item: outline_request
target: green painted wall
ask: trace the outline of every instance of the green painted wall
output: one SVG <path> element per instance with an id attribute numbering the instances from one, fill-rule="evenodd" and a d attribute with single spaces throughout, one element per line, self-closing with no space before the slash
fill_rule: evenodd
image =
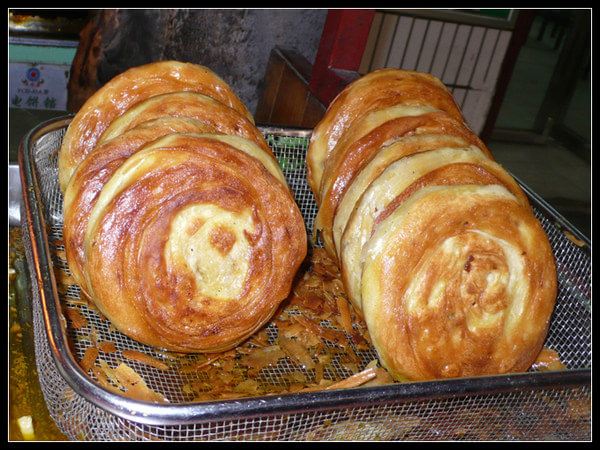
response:
<path id="1" fill-rule="evenodd" d="M 9 44 L 9 62 L 31 62 L 51 64 L 66 65 L 70 66 L 75 55 L 77 48 L 75 47 L 60 47 L 40 46 L 16 44 Z"/>

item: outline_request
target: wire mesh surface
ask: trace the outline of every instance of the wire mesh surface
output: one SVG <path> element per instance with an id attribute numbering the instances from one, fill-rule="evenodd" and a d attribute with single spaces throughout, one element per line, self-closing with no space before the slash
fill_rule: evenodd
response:
<path id="1" fill-rule="evenodd" d="M 432 396 L 424 400 L 408 401 L 402 399 L 369 405 L 341 405 L 330 410 L 314 410 L 307 406 L 305 412 L 296 412 L 176 425 L 154 426 L 136 422 L 105 411 L 73 390 L 58 371 L 49 346 L 37 289 L 34 284 L 34 321 L 36 358 L 40 382 L 50 413 L 61 430 L 72 439 L 101 440 L 292 440 L 434 440 L 447 439 L 485 440 L 508 439 L 586 440 L 590 438 L 590 390 L 587 384 L 515 391 L 500 393 L 487 392 L 445 399 Z M 172 404 L 193 401 L 192 395 L 184 388 L 191 383 L 205 383 L 210 390 L 210 381 L 202 371 L 184 372 L 179 370 L 199 355 L 182 356 L 174 364 L 168 354 L 134 341 L 118 332 L 81 299 L 77 285 L 61 285 L 60 280 L 70 275 L 62 244 L 62 196 L 58 187 L 57 152 L 66 128 L 45 134 L 30 144 L 41 192 L 50 247 L 62 307 L 76 309 L 84 318 L 85 326 L 75 327 L 66 321 L 72 351 L 78 361 L 83 358 L 87 348 L 102 341 L 114 343 L 118 351 L 102 355 L 105 361 L 113 367 L 123 360 L 122 351 L 127 349 L 142 352 L 168 364 L 169 370 L 162 370 L 134 361 L 126 361 L 141 376 L 151 389 L 162 394 Z M 568 369 L 590 368 L 591 364 L 590 255 L 566 236 L 547 212 L 537 209 L 536 214 L 548 235 L 557 259 L 559 289 L 546 346 L 556 351 Z M 276 155 L 303 214 L 310 236 L 317 208 L 306 182 L 305 159 L 308 136 L 301 133 L 265 134 Z M 285 358 L 273 366 L 263 368 L 258 375 L 260 382 L 279 388 L 290 383 L 289 374 L 301 371 L 309 380 L 315 374 Z M 342 362 L 334 359 L 325 376 L 336 381 L 353 374 Z M 377 356 L 372 348 L 365 351 L 354 349 L 361 361 L 358 371 Z M 270 341 L 277 336 L 277 327 L 272 322 L 267 329 Z M 25 244 L 31 266 L 31 245 Z"/>

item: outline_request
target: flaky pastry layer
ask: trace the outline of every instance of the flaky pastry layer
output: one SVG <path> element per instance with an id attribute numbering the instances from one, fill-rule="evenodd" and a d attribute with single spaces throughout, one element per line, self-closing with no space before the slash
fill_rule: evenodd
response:
<path id="1" fill-rule="evenodd" d="M 253 118 L 245 106 L 228 85 L 216 74 L 204 66 L 174 61 L 160 61 L 132 68 L 113 78 L 90 97 L 81 108 L 71 122 L 63 139 L 58 160 L 60 189 L 64 192 L 74 169 L 96 145 L 102 134 L 113 120 L 138 103 L 153 96 L 171 92 L 190 91 L 202 93 L 236 110 L 253 123 Z"/>

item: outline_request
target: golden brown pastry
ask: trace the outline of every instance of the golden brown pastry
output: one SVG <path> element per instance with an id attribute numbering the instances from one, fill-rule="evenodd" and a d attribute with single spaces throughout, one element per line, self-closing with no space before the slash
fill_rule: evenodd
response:
<path id="1" fill-rule="evenodd" d="M 236 135 L 253 141 L 274 159 L 272 152 L 261 133 L 250 120 L 236 111 L 205 95 L 193 92 L 176 92 L 155 96 L 139 103 L 114 120 L 104 132 L 97 143 L 101 144 L 140 124 L 161 117 L 185 117 L 194 119 L 202 124 L 207 132 Z"/>
<path id="2" fill-rule="evenodd" d="M 337 257 L 334 247 L 332 232 L 333 220 L 340 202 L 353 179 L 361 170 L 382 148 L 401 141 L 402 152 L 397 154 L 396 159 L 414 152 L 428 150 L 449 145 L 475 145 L 491 157 L 488 148 L 461 121 L 457 121 L 446 113 L 422 107 L 396 107 L 375 111 L 356 121 L 352 128 L 342 135 L 338 143 L 327 159 L 321 182 L 321 201 L 315 223 L 315 230 L 320 230 L 326 250 L 333 258 Z M 412 138 L 420 135 L 430 136 L 434 135 L 439 136 L 436 141 L 435 138 L 420 140 Z"/>
<path id="3" fill-rule="evenodd" d="M 86 266 L 84 273 L 89 292 L 101 312 L 122 332 L 143 343 L 182 352 L 215 352 L 231 348 L 249 336 L 266 322 L 290 291 L 292 280 L 306 253 L 306 233 L 298 207 L 286 186 L 257 159 L 231 145 L 228 141 L 232 137 L 180 134 L 173 134 L 153 142 L 132 155 L 118 168 L 104 186 L 91 211 L 84 239 Z"/>
<path id="4" fill-rule="evenodd" d="M 204 94 L 234 109 L 253 123 L 253 118 L 244 105 L 227 84 L 213 72 L 205 67 L 193 64 L 174 61 L 161 61 L 132 68 L 112 79 L 89 98 L 74 118 L 65 134 L 59 154 L 59 184 L 63 193 L 74 169 L 95 146 L 99 138 L 112 121 L 134 105 L 148 98 L 165 93 L 183 91 L 191 91 Z"/>
<path id="5" fill-rule="evenodd" d="M 149 142 L 168 134 L 182 132 L 200 132 L 205 131 L 201 123 L 190 119 L 166 117 L 147 122 L 97 147 L 79 164 L 71 177 L 64 194 L 63 209 L 63 236 L 67 261 L 74 280 L 89 297 L 84 281 L 84 250 L 83 241 L 88 222 L 90 212 L 105 184 L 126 159 Z"/>
<path id="6" fill-rule="evenodd" d="M 67 260 L 74 279 L 89 297 L 83 274 L 85 262 L 83 241 L 90 213 L 103 187 L 124 161 L 146 144 L 165 135 L 176 133 L 199 133 L 216 131 L 212 127 L 193 119 L 172 117 L 168 116 L 146 122 L 96 147 L 77 168 L 70 180 L 64 195 L 63 212 L 64 223 L 63 232 Z M 260 160 L 271 173 L 285 185 L 285 180 L 276 161 L 255 144 L 242 138 L 224 135 L 219 138 L 227 141 L 235 147 Z M 235 132 L 235 127 L 228 129 L 222 124 L 220 128 L 224 131 Z"/>
<path id="7" fill-rule="evenodd" d="M 371 338 L 383 364 L 397 380 L 419 380 L 526 371 L 535 360 L 543 345 L 556 298 L 556 271 L 553 255 L 544 232 L 530 210 L 523 207 L 507 189 L 499 185 L 471 186 L 430 186 L 422 188 L 403 201 L 388 217 L 379 224 L 364 250 L 364 266 L 362 274 L 362 307 Z"/>
<path id="8" fill-rule="evenodd" d="M 397 105 L 412 106 L 421 106 L 444 111 L 457 120 L 462 121 L 462 115 L 452 96 L 441 82 L 431 75 L 422 73 L 389 68 L 374 71 L 364 76 L 347 86 L 330 104 L 324 117 L 314 129 L 307 154 L 308 183 L 319 203 L 321 198 L 319 190 L 325 162 L 343 134 L 352 127 L 354 122 L 370 112 L 387 108 Z"/>
<path id="9" fill-rule="evenodd" d="M 398 380 L 421 380 L 525 371 L 534 362 L 544 342 L 556 297 L 556 269 L 550 244 L 518 183 L 495 161 L 487 148 L 465 123 L 449 92 L 433 76 L 388 68 L 367 75 L 347 87 L 334 101 L 315 130 L 307 157 L 310 184 L 320 205 L 315 223 L 328 253 L 337 260 L 346 292 L 357 313 L 363 316 L 382 365 Z"/>
<path id="10" fill-rule="evenodd" d="M 406 198 L 423 187 L 433 185 L 478 185 L 499 184 L 507 188 L 525 208 L 529 208 L 528 200 L 512 177 L 499 165 L 488 158 L 479 148 L 472 146 L 463 148 L 438 148 L 404 157 L 388 165 L 375 179 L 371 178 L 379 171 L 371 169 L 382 166 L 379 155 L 362 172 L 356 191 L 363 191 L 351 210 L 346 222 L 340 224 L 341 233 L 340 244 L 340 266 L 345 288 L 349 298 L 358 311 L 362 310 L 360 289 L 363 262 L 361 258 L 363 248 L 371 236 L 375 226 L 391 213 Z"/>

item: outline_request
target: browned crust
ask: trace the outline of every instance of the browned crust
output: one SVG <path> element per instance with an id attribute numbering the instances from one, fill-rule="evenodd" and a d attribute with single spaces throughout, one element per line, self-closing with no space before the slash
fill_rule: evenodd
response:
<path id="1" fill-rule="evenodd" d="M 318 201 L 321 197 L 319 188 L 321 180 L 315 177 L 315 154 L 321 152 L 326 161 L 338 141 L 356 120 L 373 111 L 397 105 L 429 106 L 444 111 L 457 120 L 462 121 L 462 115 L 459 108 L 451 95 L 443 84 L 436 78 L 428 74 L 396 69 L 382 69 L 370 73 L 349 85 L 333 100 L 319 124 L 315 127 L 307 153 L 308 183 Z M 326 144 L 325 148 L 315 145 L 316 137 L 325 137 Z"/>
<path id="2" fill-rule="evenodd" d="M 457 163 L 438 168 L 431 171 L 411 184 L 399 195 L 386 206 L 386 208 L 379 213 L 374 222 L 374 228 L 387 217 L 400 205 L 408 198 L 417 191 L 426 186 L 477 185 L 488 185 L 497 184 L 502 185 L 508 189 L 517 198 L 524 207 L 528 207 L 529 203 L 527 197 L 508 173 L 492 173 L 489 169 L 473 163 Z"/>
<path id="3" fill-rule="evenodd" d="M 365 311 L 371 336 L 387 367 L 397 379 L 423 380 L 428 379 L 526 371 L 536 359 L 545 339 L 556 297 L 556 269 L 552 252 L 543 230 L 529 210 L 509 199 L 489 199 L 479 200 L 475 197 L 454 196 L 449 190 L 425 197 L 411 208 L 410 218 L 382 250 L 379 261 L 386 261 L 374 278 L 363 278 L 363 283 L 380 283 L 381 297 Z M 503 290 L 482 295 L 481 288 L 490 269 L 506 275 L 508 261 L 502 250 L 496 245 L 469 233 L 473 230 L 483 231 L 510 243 L 520 252 L 525 267 L 522 277 L 529 287 L 529 294 L 513 329 L 505 328 L 512 299 Z M 445 257 L 426 258 L 446 239 L 453 236 L 465 239 L 465 264 L 456 266 L 456 272 L 451 271 Z M 420 295 L 418 313 L 411 313 L 402 298 L 411 280 L 420 269 L 427 274 L 419 286 Z M 475 331 L 467 327 L 468 314 L 481 315 L 483 311 L 504 313 L 498 322 Z M 440 280 L 446 283 L 442 300 L 432 306 L 426 301 Z M 529 239 L 522 238 L 521 231 L 528 229 Z M 374 300 L 363 296 L 363 306 Z M 456 331 L 460 337 L 457 343 L 451 338 Z M 410 228 L 420 233 L 406 233 Z"/>
<path id="4" fill-rule="evenodd" d="M 182 156 L 185 162 L 162 169 L 160 164 L 134 182 L 109 204 L 86 254 L 88 272 L 96 305 L 114 324 L 135 339 L 148 344 L 183 352 L 214 352 L 231 348 L 249 336 L 267 321 L 289 292 L 293 278 L 306 253 L 306 234 L 301 215 L 289 191 L 267 171 L 260 162 L 220 141 L 181 135 L 168 148 L 152 150 L 166 162 L 176 155 Z M 247 238 L 253 243 L 249 274 L 241 298 L 226 304 L 203 296 L 201 308 L 191 308 L 187 300 L 194 296 L 194 281 L 190 273 L 166 271 L 164 249 L 172 217 L 188 204 L 213 203 L 231 211 L 254 210 L 255 233 Z M 140 330 L 127 330 L 128 317 L 133 311 L 144 324 Z M 169 196 L 160 193 L 158 187 Z"/>
<path id="5" fill-rule="evenodd" d="M 335 258 L 335 251 L 331 231 L 336 211 L 345 193 L 362 168 L 369 162 L 384 145 L 400 141 L 404 137 L 423 134 L 440 134 L 439 147 L 455 146 L 454 141 L 450 141 L 444 136 L 449 136 L 462 138 L 466 145 L 475 145 L 491 157 L 490 152 L 477 136 L 470 131 L 462 122 L 458 122 L 444 112 L 433 112 L 418 116 L 402 117 L 391 120 L 378 127 L 362 138 L 355 141 L 341 140 L 328 159 L 323 175 L 321 189 L 322 196 L 317 221 L 317 225 L 322 232 L 326 250 Z M 407 145 L 403 156 L 430 149 L 417 143 L 413 145 Z"/>
<path id="6" fill-rule="evenodd" d="M 141 125 L 97 147 L 78 167 L 74 173 L 65 193 L 65 203 L 63 213 L 63 230 L 64 242 L 67 260 L 75 281 L 79 284 L 86 295 L 90 296 L 83 275 L 85 265 L 84 248 L 84 238 L 91 212 L 104 186 L 124 161 L 148 143 L 167 134 L 179 132 L 197 132 L 208 131 L 199 123 L 187 120 L 174 118 L 161 118 Z"/>
<path id="7" fill-rule="evenodd" d="M 115 77 L 92 95 L 81 108 L 72 121 L 63 140 L 59 154 L 59 174 L 60 186 L 64 193 L 70 172 L 78 164 L 91 152 L 102 134 L 112 121 L 134 105 L 153 96 L 170 92 L 187 91 L 199 92 L 213 98 L 234 109 L 252 121 L 252 116 L 241 101 L 226 83 L 210 70 L 202 66 L 172 61 L 160 61 L 130 69 Z"/>

